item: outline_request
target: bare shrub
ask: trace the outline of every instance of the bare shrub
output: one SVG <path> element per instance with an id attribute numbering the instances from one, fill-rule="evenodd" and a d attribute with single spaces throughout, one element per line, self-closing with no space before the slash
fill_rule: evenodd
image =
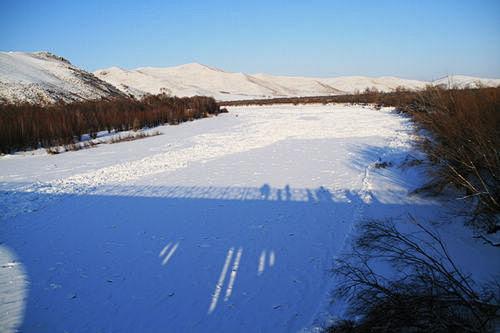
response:
<path id="1" fill-rule="evenodd" d="M 335 296 L 347 299 L 350 305 L 348 314 L 362 319 L 356 320 L 341 320 L 328 329 L 329 332 L 486 332 L 493 331 L 494 321 L 499 312 L 498 286 L 487 291 L 480 291 L 468 275 L 462 272 L 450 255 L 444 243 L 438 235 L 415 221 L 417 232 L 409 234 L 401 233 L 391 221 L 371 221 L 362 226 L 361 235 L 355 243 L 353 253 L 337 260 L 333 271 L 340 282 L 335 291 Z M 392 277 L 385 276 L 378 268 L 387 264 L 394 273 Z"/>
<path id="2" fill-rule="evenodd" d="M 76 151 L 84 149 L 92 148 L 98 145 L 100 143 L 92 141 L 91 141 L 88 141 L 84 142 L 80 142 L 68 144 L 66 144 L 62 146 L 57 146 L 49 147 L 45 149 L 48 154 L 52 155 L 59 154 L 63 152 L 74 151 Z"/>
<path id="3" fill-rule="evenodd" d="M 60 149 L 57 145 L 56 147 L 52 147 L 46 148 L 46 152 L 50 155 L 55 155 L 61 153 Z"/>
<path id="4" fill-rule="evenodd" d="M 390 162 L 382 161 L 384 162 L 380 161 L 374 164 L 374 167 L 377 169 L 384 169 L 390 167 L 392 167 L 392 162 L 388 161 Z"/>
<path id="5" fill-rule="evenodd" d="M 150 132 L 130 133 L 126 135 L 120 135 L 112 137 L 110 140 L 106 141 L 106 143 L 111 144 L 113 144 L 121 142 L 134 141 L 140 139 L 154 136 L 161 135 L 161 132 L 157 131 L 153 131 L 155 132 Z"/>
<path id="6" fill-rule="evenodd" d="M 464 191 L 463 199 L 470 199 L 476 202 L 476 208 L 472 215 L 471 222 L 476 226 L 490 233 L 500 230 L 498 215 L 500 210 L 500 89 L 445 90 L 436 88 L 429 88 L 423 92 L 410 104 L 404 107 L 405 111 L 409 112 L 416 123 L 431 134 L 431 138 L 427 138 L 424 142 L 423 147 L 430 159 L 438 168 L 431 168 L 432 178 L 427 187 L 439 192 L 448 185 L 452 185 Z"/>

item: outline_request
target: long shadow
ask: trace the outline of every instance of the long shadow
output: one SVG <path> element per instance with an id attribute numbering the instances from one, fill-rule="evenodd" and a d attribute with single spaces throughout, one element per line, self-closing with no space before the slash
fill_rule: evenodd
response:
<path id="1" fill-rule="evenodd" d="M 64 196 L 32 213 L 19 215 L 1 223 L 1 246 L 4 262 L 23 266 L 8 276 L 0 272 L 0 288 L 6 288 L 3 279 L 18 279 L 10 298 L 0 305 L 10 310 L 10 326 L 26 332 L 104 331 L 129 332 L 257 331 L 297 331 L 308 325 L 320 302 L 328 292 L 330 277 L 328 271 L 333 256 L 341 250 L 356 216 L 356 208 L 363 203 L 356 193 L 346 191 L 333 193 L 322 187 L 314 189 L 273 188 L 265 184 L 259 188 L 151 187 L 147 189 L 113 188 L 113 195 L 92 195 Z M 374 198 L 370 205 L 383 205 Z M 4 265 L 1 272 L 10 268 Z"/>

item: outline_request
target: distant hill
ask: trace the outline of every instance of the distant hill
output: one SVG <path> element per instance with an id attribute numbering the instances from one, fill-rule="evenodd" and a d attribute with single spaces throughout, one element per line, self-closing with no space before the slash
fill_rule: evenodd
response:
<path id="1" fill-rule="evenodd" d="M 360 76 L 354 76 L 327 78 L 276 76 L 265 74 L 251 74 L 229 72 L 196 63 L 173 67 L 159 68 L 149 67 L 127 70 L 116 67 L 95 71 L 94 74 L 101 79 L 110 83 L 128 94 L 139 96 L 164 92 L 173 95 L 182 96 L 205 95 L 212 96 L 218 100 L 231 100 L 307 96 L 318 96 L 343 94 L 375 88 L 380 91 L 389 92 L 401 87 L 413 90 L 423 89 L 428 85 L 439 85 L 447 88 L 456 86 L 460 88 L 484 86 L 500 86 L 500 79 L 487 79 L 462 76 L 450 76 L 432 82 L 403 79 L 395 77 L 380 77 L 376 78 Z"/>
<path id="2" fill-rule="evenodd" d="M 267 74 L 250 74 L 230 72 L 196 63 L 164 68 L 146 67 L 129 70 L 113 67 L 96 71 L 92 74 L 72 65 L 68 60 L 47 52 L 26 53 L 22 52 L 0 52 L 0 102 L 12 102 L 49 103 L 57 101 L 67 101 L 88 100 L 132 95 L 138 98 L 147 94 L 165 93 L 176 96 L 191 96 L 198 95 L 211 96 L 218 100 L 239 100 L 289 97 L 338 95 L 364 91 L 368 88 L 386 92 L 392 91 L 399 87 L 415 90 L 421 89 L 428 85 L 435 85 L 447 88 L 452 87 L 461 87 L 500 86 L 500 79 L 485 79 L 458 75 L 446 77 L 432 82 L 403 79 L 395 77 L 375 77 L 353 76 L 325 78 L 282 76 L 275 76 Z"/>
<path id="3" fill-rule="evenodd" d="M 125 94 L 110 84 L 97 78 L 93 74 L 80 69 L 65 59 L 47 52 L 26 53 L 22 52 L 0 52 L 0 101 L 15 103 L 19 102 L 40 103 L 49 103 L 57 101 L 71 101 L 97 99 L 124 96 Z"/>
<path id="4" fill-rule="evenodd" d="M 495 87 L 500 86 L 500 79 L 494 79 L 480 78 L 468 76 L 460 75 L 455 75 L 451 76 L 447 76 L 432 82 L 433 86 L 439 86 L 443 88 L 457 88 L 461 89 L 466 88 Z"/>

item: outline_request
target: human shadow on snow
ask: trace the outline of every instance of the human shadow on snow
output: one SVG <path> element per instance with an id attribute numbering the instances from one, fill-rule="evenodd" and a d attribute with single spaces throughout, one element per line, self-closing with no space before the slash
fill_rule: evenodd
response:
<path id="1" fill-rule="evenodd" d="M 341 251 L 353 224 L 361 218 L 360 211 L 365 204 L 357 192 L 341 191 L 332 192 L 322 186 L 314 189 L 272 188 L 268 183 L 260 187 L 136 187 L 128 186 L 109 188 L 110 195 L 64 195 L 38 211 L 17 216 L 1 223 L 1 247 L 13 253 L 10 260 L 22 265 L 25 283 L 17 288 L 25 288 L 26 294 L 14 293 L 11 300 L 11 315 L 17 315 L 19 320 L 11 324 L 21 331 L 53 332 L 74 331 L 162 331 L 231 331 L 248 328 L 257 331 L 297 331 L 309 323 L 318 305 L 331 288 L 329 270 L 333 256 Z M 370 206 L 382 209 L 405 210 L 406 206 L 383 204 L 373 197 Z"/>

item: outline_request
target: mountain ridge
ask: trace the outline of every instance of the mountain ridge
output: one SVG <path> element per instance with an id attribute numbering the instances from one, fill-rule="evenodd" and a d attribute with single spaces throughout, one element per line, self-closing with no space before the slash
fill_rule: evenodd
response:
<path id="1" fill-rule="evenodd" d="M 113 71 L 106 69 L 94 71 L 95 75 L 103 80 L 115 85 L 119 88 L 123 85 L 127 86 L 126 92 L 130 93 L 131 86 L 136 89 L 134 96 L 139 97 L 146 94 L 154 94 L 162 92 L 167 92 L 179 96 L 208 95 L 220 100 L 236 100 L 240 99 L 312 96 L 347 94 L 361 92 L 367 89 L 376 89 L 383 92 L 389 92 L 401 87 L 412 90 L 422 89 L 429 85 L 440 86 L 445 88 L 456 87 L 460 88 L 490 86 L 500 86 L 500 79 L 481 78 L 462 75 L 447 76 L 433 81 L 426 81 L 400 78 L 393 76 L 370 77 L 364 76 L 318 77 L 290 76 L 281 76 L 262 73 L 250 74 L 235 72 L 228 72 L 221 69 L 197 63 L 192 63 L 171 67 L 142 67 L 130 70 L 118 68 Z"/>
<path id="2" fill-rule="evenodd" d="M 280 76 L 263 73 L 251 74 L 239 72 L 229 72 L 222 69 L 195 62 L 171 67 L 153 67 L 147 66 L 134 69 L 125 69 L 115 66 L 95 71 L 91 73 L 72 65 L 66 58 L 44 51 L 38 52 L 0 52 L 0 102 L 15 103 L 23 102 L 44 104 L 59 101 L 70 102 L 74 101 L 131 96 L 138 98 L 148 94 L 164 93 L 181 97 L 199 95 L 211 96 L 220 101 L 248 99 L 337 95 L 361 92 L 368 88 L 384 92 L 394 91 L 398 87 L 414 90 L 424 89 L 428 84 L 447 88 L 455 86 L 459 88 L 490 86 L 500 86 L 500 79 L 480 78 L 462 75 L 447 76 L 433 81 L 424 81 L 398 78 L 393 76 L 371 77 L 361 76 L 321 77 L 289 76 Z"/>

